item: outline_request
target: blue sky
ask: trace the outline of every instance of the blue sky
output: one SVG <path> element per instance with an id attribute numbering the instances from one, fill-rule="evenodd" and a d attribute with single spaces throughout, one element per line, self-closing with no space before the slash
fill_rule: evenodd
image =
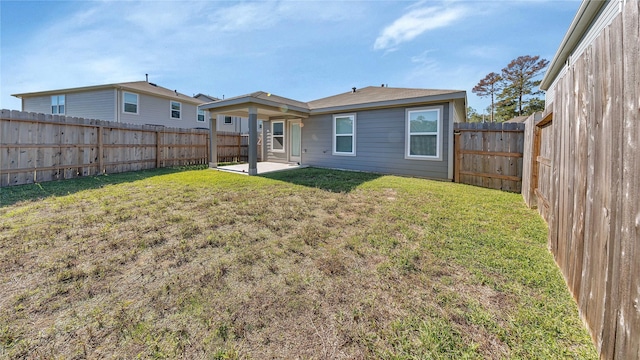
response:
<path id="1" fill-rule="evenodd" d="M 0 0 L 0 108 L 20 109 L 20 100 L 9 94 L 112 83 L 144 80 L 147 72 L 151 82 L 191 95 L 203 93 L 218 97 L 230 97 L 261 90 L 302 101 L 308 101 L 348 91 L 353 87 L 385 84 L 396 87 L 467 90 L 468 104 L 481 112 L 489 103 L 471 92 L 472 87 L 489 72 L 498 72 L 513 59 L 522 55 L 538 55 L 549 60 L 553 57 L 580 4 L 579 0 L 553 1 L 538 0 L 524 1 L 506 0 L 480 1 L 286 1 L 250 2 L 214 1 L 12 1 Z"/>

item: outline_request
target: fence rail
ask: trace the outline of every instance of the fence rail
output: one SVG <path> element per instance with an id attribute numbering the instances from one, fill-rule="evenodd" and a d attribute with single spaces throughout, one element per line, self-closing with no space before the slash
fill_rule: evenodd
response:
<path id="1" fill-rule="evenodd" d="M 167 128 L 150 125 L 143 126 L 80 118 L 5 110 L 1 110 L 0 119 L 0 186 L 7 186 L 101 174 L 140 170 L 158 167 L 201 164 L 208 164 L 208 137 L 210 133 L 206 130 Z"/>
<path id="2" fill-rule="evenodd" d="M 454 181 L 477 186 L 515 192 L 520 192 L 522 177 L 522 165 L 524 138 L 524 124 L 512 123 L 456 123 L 454 129 Z"/>

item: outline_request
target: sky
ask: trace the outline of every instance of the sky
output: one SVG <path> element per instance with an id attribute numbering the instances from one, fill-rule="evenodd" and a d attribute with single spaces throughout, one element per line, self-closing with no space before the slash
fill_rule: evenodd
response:
<path id="1" fill-rule="evenodd" d="M 150 82 L 190 95 L 202 93 L 220 98 L 237 96 L 257 91 L 264 91 L 301 101 L 309 101 L 349 91 L 353 87 L 380 86 L 418 88 L 467 90 L 468 105 L 483 113 L 490 100 L 478 97 L 470 90 L 490 72 L 500 72 L 511 60 L 523 55 L 538 55 L 548 60 L 552 59 L 580 5 L 580 0 L 484 0 L 360 1 L 67 1 L 0 1 L 0 108 L 20 110 L 21 102 L 11 94 L 143 80 L 148 73 Z"/>

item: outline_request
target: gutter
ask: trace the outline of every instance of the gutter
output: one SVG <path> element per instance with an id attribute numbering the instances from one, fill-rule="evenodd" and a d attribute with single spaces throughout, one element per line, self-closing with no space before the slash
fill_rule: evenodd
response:
<path id="1" fill-rule="evenodd" d="M 556 77 L 560 72 L 574 50 L 576 46 L 580 41 L 588 30 L 593 20 L 608 1 L 596 0 L 583 0 L 581 5 L 561 43 L 548 69 L 543 78 L 539 87 L 543 90 L 548 90 Z"/>

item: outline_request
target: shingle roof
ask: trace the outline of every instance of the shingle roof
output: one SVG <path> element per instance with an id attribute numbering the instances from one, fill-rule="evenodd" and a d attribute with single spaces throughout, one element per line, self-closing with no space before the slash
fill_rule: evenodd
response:
<path id="1" fill-rule="evenodd" d="M 201 104 L 205 102 L 203 101 L 192 97 L 145 81 L 139 81 L 135 82 L 131 82 L 108 84 L 82 87 L 52 90 L 18 94 L 13 94 L 13 96 L 21 98 L 28 97 L 59 93 L 66 93 L 87 91 L 114 88 L 120 88 L 131 91 L 151 94 L 171 99 L 197 104 Z"/>
<path id="2" fill-rule="evenodd" d="M 380 87 L 371 86 L 360 89 L 356 89 L 355 93 L 352 91 L 308 102 L 308 105 L 311 110 L 336 107 L 353 105 L 368 104 L 398 100 L 405 100 L 415 98 L 420 98 L 464 92 L 463 90 L 444 90 L 422 89 L 402 88 Z"/>

